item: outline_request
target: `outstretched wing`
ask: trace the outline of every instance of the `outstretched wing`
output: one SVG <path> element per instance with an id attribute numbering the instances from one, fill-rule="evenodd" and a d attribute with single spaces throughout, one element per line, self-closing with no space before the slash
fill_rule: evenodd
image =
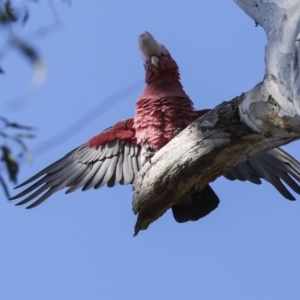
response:
<path id="1" fill-rule="evenodd" d="M 261 178 L 264 179 L 273 185 L 281 195 L 290 200 L 296 200 L 283 183 L 282 181 L 289 187 L 298 194 L 300 194 L 300 187 L 298 183 L 300 182 L 300 163 L 287 153 L 280 148 L 276 148 L 264 153 L 253 156 L 246 161 L 239 164 L 230 170 L 224 173 L 223 176 L 228 179 L 231 180 L 249 181 L 256 184 L 261 184 Z M 209 109 L 196 111 L 198 118 L 210 111 Z"/>
<path id="2" fill-rule="evenodd" d="M 41 171 L 17 187 L 17 189 L 35 181 L 37 181 L 22 192 L 11 198 L 11 200 L 17 199 L 24 196 L 27 197 L 16 205 L 25 204 L 34 199 L 34 202 L 26 208 L 32 208 L 40 204 L 54 193 L 64 188 L 68 187 L 66 193 L 70 193 L 82 187 L 83 192 L 93 187 L 96 189 L 106 184 L 111 187 L 119 183 L 124 184 L 132 183 L 135 176 L 141 168 L 141 162 L 140 157 L 141 149 L 136 143 L 134 130 L 132 127 L 133 119 L 129 119 L 118 123 L 104 131 L 83 145 L 75 149 L 56 162 Z"/>
<path id="3" fill-rule="evenodd" d="M 230 180 L 234 180 L 249 181 L 256 184 L 261 184 L 260 178 L 262 178 L 269 182 L 286 198 L 290 200 L 295 200 L 294 196 L 291 194 L 282 182 L 282 181 L 296 193 L 300 194 L 300 187 L 298 183 L 300 182 L 300 163 L 283 150 L 279 148 L 275 148 L 265 153 L 253 156 L 246 161 L 236 166 L 232 169 L 224 173 L 224 177 Z"/>

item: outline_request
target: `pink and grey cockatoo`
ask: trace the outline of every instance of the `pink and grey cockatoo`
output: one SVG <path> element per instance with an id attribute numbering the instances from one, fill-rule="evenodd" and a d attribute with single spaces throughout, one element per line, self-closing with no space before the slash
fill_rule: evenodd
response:
<path id="1" fill-rule="evenodd" d="M 183 129 L 196 119 L 209 110 L 196 111 L 191 100 L 185 92 L 180 81 L 179 69 L 166 47 L 156 41 L 149 32 L 145 32 L 139 36 L 139 45 L 146 73 L 145 77 L 146 87 L 137 101 L 134 119 L 122 120 L 69 153 L 17 187 L 22 187 L 35 181 L 32 185 L 11 199 L 25 198 L 16 205 L 22 205 L 34 200 L 27 208 L 32 208 L 40 204 L 54 193 L 68 187 L 66 193 L 70 193 L 80 188 L 85 191 L 93 187 L 97 189 L 106 184 L 109 188 L 119 184 L 130 184 L 145 162 L 150 161 L 152 156 L 175 136 L 177 132 Z M 285 182 L 291 189 L 300 195 L 300 187 L 296 181 L 300 182 L 300 164 L 288 154 L 278 148 L 263 154 L 257 155 L 238 165 L 223 175 L 228 179 L 233 180 L 249 181 L 256 184 L 260 184 L 262 178 L 269 182 L 286 198 L 292 200 L 296 200 L 281 181 Z M 194 221 L 208 214 L 218 206 L 220 200 L 208 184 L 202 191 L 192 190 L 181 198 L 178 204 L 172 207 L 174 218 L 179 222 Z"/>

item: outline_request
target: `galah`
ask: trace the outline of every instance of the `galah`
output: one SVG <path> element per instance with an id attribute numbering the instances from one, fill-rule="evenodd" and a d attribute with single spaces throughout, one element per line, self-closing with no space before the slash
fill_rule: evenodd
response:
<path id="1" fill-rule="evenodd" d="M 182 87 L 178 66 L 165 46 L 157 42 L 149 32 L 145 32 L 139 36 L 139 46 L 145 69 L 145 77 L 146 87 L 137 101 L 134 118 L 118 122 L 80 146 L 18 186 L 17 188 L 34 183 L 11 200 L 26 197 L 16 205 L 22 205 L 34 200 L 27 208 L 32 208 L 40 204 L 56 192 L 67 187 L 66 193 L 70 193 L 80 188 L 85 191 L 93 187 L 97 189 L 106 184 L 109 188 L 119 184 L 131 184 L 144 163 L 151 162 L 151 158 L 155 153 L 172 139 L 175 135 L 209 110 L 195 110 L 193 103 Z M 238 165 L 223 175 L 228 179 L 233 180 L 249 181 L 256 184 L 260 184 L 262 178 L 269 182 L 286 198 L 292 200 L 296 200 L 281 181 L 283 181 L 296 193 L 300 194 L 300 187 L 296 181 L 300 182 L 300 163 L 281 149 L 277 148 L 265 153 L 257 155 Z M 173 215 L 176 221 L 181 222 L 198 219 L 208 214 L 218 206 L 220 200 L 208 184 L 202 191 L 192 190 L 179 200 L 178 204 L 172 207 Z"/>

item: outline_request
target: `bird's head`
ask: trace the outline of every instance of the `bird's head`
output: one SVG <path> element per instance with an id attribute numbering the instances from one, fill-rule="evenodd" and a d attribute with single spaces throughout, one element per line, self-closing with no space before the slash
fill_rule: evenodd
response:
<path id="1" fill-rule="evenodd" d="M 149 32 L 145 31 L 145 32 L 139 35 L 138 39 L 139 43 L 139 47 L 144 64 L 146 72 L 146 82 L 148 83 L 165 78 L 172 78 L 178 80 L 180 78 L 178 66 L 176 62 L 174 61 L 166 47 L 162 44 L 158 43 L 155 39 Z"/>

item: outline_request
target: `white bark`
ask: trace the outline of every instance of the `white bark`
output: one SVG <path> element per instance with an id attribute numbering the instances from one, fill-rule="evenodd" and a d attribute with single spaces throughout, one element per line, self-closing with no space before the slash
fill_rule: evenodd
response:
<path id="1" fill-rule="evenodd" d="M 195 185 L 200 189 L 219 176 L 226 170 L 251 156 L 292 141 L 300 137 L 300 96 L 299 59 L 300 25 L 300 0 L 234 0 L 238 5 L 256 22 L 264 28 L 268 41 L 265 51 L 266 72 L 262 82 L 256 85 L 252 90 L 229 102 L 223 103 L 191 125 L 157 153 L 150 164 L 145 165 L 135 180 L 135 193 L 133 201 L 133 210 L 138 216 L 135 231 L 135 235 L 140 230 L 146 228 L 169 208 L 178 202 L 179 197 Z"/>
<path id="2" fill-rule="evenodd" d="M 290 128 L 299 133 L 300 113 L 299 50 L 300 34 L 300 19 L 299 15 L 300 9 L 300 1 L 296 0 L 234 0 L 253 20 L 263 27 L 266 33 L 268 42 L 265 51 L 265 59 L 266 69 L 263 81 L 246 94 L 239 106 L 242 120 L 255 131 L 285 136 L 290 134 Z"/>

